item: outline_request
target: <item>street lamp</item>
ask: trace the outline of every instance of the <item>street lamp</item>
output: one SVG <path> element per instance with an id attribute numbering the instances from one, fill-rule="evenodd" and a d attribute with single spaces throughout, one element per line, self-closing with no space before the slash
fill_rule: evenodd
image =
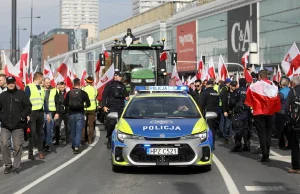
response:
<path id="1" fill-rule="evenodd" d="M 26 28 L 20 29 L 19 25 L 18 28 L 18 57 L 20 61 L 20 30 L 24 31 L 28 30 Z"/>

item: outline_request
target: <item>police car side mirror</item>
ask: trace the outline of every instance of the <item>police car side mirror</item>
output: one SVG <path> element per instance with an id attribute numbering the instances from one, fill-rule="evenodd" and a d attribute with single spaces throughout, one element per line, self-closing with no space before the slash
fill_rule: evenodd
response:
<path id="1" fill-rule="evenodd" d="M 207 121 L 209 119 L 213 119 L 218 117 L 217 113 L 213 112 L 208 112 L 207 111 L 206 116 Z"/>
<path id="2" fill-rule="evenodd" d="M 112 119 L 118 120 L 118 112 L 112 112 L 108 114 L 107 117 L 107 118 Z"/>

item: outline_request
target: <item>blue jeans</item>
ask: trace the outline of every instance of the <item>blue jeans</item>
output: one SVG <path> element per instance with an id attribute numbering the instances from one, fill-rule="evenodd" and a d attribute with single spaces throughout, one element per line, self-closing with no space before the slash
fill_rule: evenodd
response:
<path id="1" fill-rule="evenodd" d="M 50 115 L 51 119 L 49 123 L 47 120 L 47 117 L 45 113 L 44 116 L 45 120 L 44 127 L 44 133 L 45 135 L 44 140 L 45 140 L 47 145 L 50 146 L 52 144 L 53 134 L 54 125 L 54 121 L 52 117 L 52 116 L 51 112 Z"/>
<path id="2" fill-rule="evenodd" d="M 233 131 L 231 118 L 230 120 L 228 117 L 224 117 L 225 125 L 223 131 L 224 138 L 228 138 L 229 136 L 233 136 L 234 132 Z"/>
<path id="3" fill-rule="evenodd" d="M 81 147 L 80 146 L 81 140 L 82 130 L 84 126 L 84 114 L 82 113 L 78 113 L 74 114 L 70 114 L 69 117 L 69 126 L 71 131 L 72 147 L 77 148 Z"/>

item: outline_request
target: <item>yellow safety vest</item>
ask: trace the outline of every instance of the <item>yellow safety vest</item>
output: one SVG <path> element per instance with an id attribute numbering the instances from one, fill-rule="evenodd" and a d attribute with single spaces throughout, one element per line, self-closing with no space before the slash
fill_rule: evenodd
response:
<path id="1" fill-rule="evenodd" d="M 220 94 L 224 88 L 227 90 L 228 90 L 227 86 L 225 86 L 220 90 Z M 222 106 L 222 102 L 220 97 L 219 104 L 219 106 Z"/>
<path id="2" fill-rule="evenodd" d="M 215 84 L 213 88 L 215 91 L 219 93 L 219 85 Z"/>
<path id="3" fill-rule="evenodd" d="M 89 86 L 89 85 L 83 88 L 83 90 L 88 94 L 91 104 L 92 105 L 85 110 L 89 111 L 96 110 L 97 104 L 96 100 L 97 96 L 97 91 L 93 86 Z"/>
<path id="4" fill-rule="evenodd" d="M 55 99 L 56 93 L 57 95 L 57 90 L 54 88 L 50 90 L 50 96 L 49 94 L 48 105 L 49 111 L 54 112 L 56 111 Z"/>
<path id="5" fill-rule="evenodd" d="M 44 99 L 45 95 L 44 90 L 45 89 L 41 88 L 40 93 L 37 87 L 34 83 L 33 83 L 26 85 L 29 87 L 30 91 L 30 100 L 32 104 L 32 108 L 33 112 L 35 110 L 39 110 L 43 108 L 44 103 Z"/>

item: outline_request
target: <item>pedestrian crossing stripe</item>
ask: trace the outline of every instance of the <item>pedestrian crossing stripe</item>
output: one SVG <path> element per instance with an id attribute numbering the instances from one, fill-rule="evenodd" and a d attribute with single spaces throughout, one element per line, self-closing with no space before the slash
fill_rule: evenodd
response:
<path id="1" fill-rule="evenodd" d="M 282 186 L 245 186 L 246 191 L 256 191 L 254 192 L 261 191 L 275 191 L 273 192 L 278 191 L 286 191 L 284 187 Z"/>

